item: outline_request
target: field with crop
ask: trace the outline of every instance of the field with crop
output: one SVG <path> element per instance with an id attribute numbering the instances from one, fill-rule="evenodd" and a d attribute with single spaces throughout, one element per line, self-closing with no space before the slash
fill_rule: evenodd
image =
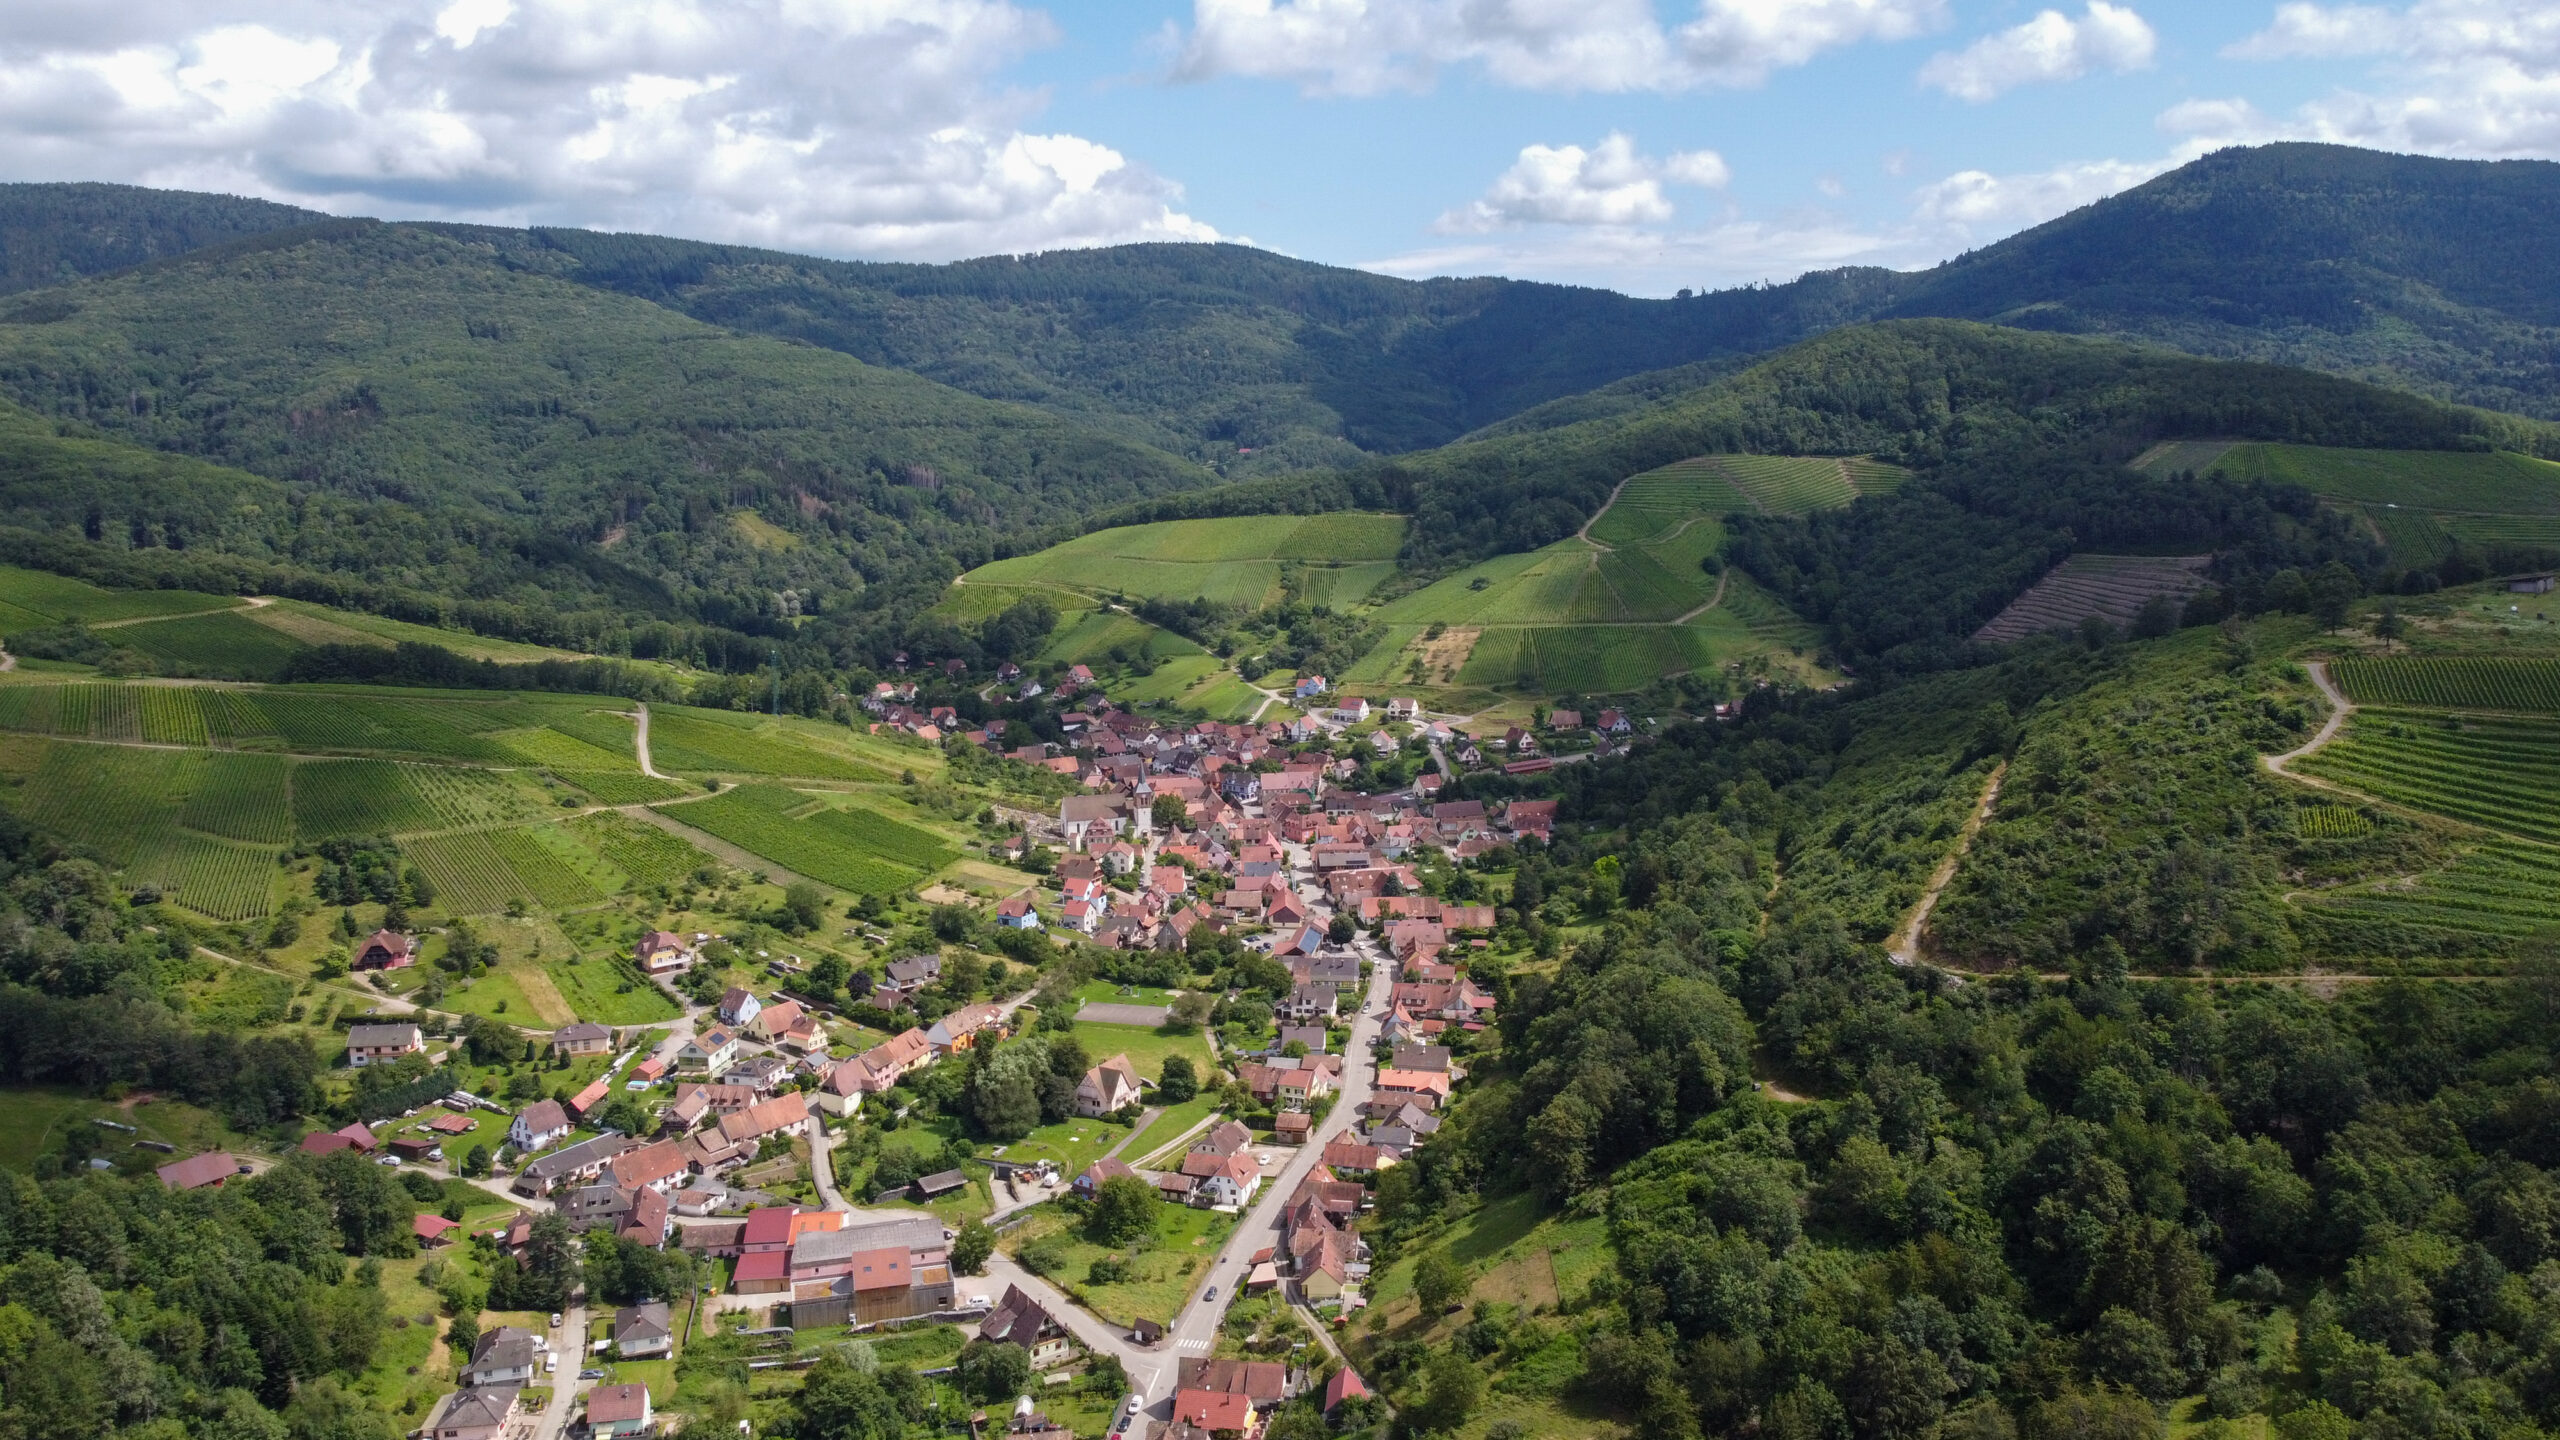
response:
<path id="1" fill-rule="evenodd" d="M 2560 850 L 2519 840 L 2489 840 L 2468 847 L 2449 865 L 2420 875 L 2387 879 L 2323 891 L 2300 902 L 2310 925 L 2330 952 L 2341 956 L 2498 955 L 2512 953 L 2520 944 L 2560 936 L 2560 897 L 2550 878 L 2560 871 Z"/>
<path id="2" fill-rule="evenodd" d="M 274 848 L 237 844 L 170 828 L 143 844 L 127 872 L 132 880 L 156 885 L 170 898 L 219 921 L 246 920 L 269 913 L 278 867 Z"/>
<path id="3" fill-rule="evenodd" d="M 2331 673 L 2345 693 L 2359 704 L 2428 709 L 2478 709 L 2560 713 L 2560 660 L 2507 657 L 2428 657 L 2394 658 L 2351 657 L 2332 662 Z"/>
<path id="4" fill-rule="evenodd" d="M 647 823 L 620 814 L 600 813 L 570 821 L 564 828 L 573 838 L 602 857 L 635 886 L 678 882 L 708 862 L 708 857 L 680 837 Z"/>
<path id="5" fill-rule="evenodd" d="M 1975 641 L 2007 643 L 2051 630 L 2071 628 L 2090 618 L 2100 618 L 2120 627 L 2129 624 L 2152 597 L 2165 596 L 2180 602 L 2207 583 L 2202 572 L 2211 557 L 2149 557 L 2082 554 L 2070 556 L 2043 576 L 1976 632 Z"/>
<path id="6" fill-rule="evenodd" d="M 0 566 L 0 603 L 38 617 L 44 624 L 91 623 L 183 614 L 232 608 L 242 603 L 237 598 L 176 590 L 110 590 L 51 573 Z"/>
<path id="7" fill-rule="evenodd" d="M 1307 516 L 1263 516 L 1166 522 L 1096 531 L 1034 554 L 995 562 L 971 572 L 943 603 L 945 614 L 985 614 L 992 601 L 959 597 L 979 587 L 1047 591 L 1091 605 L 1098 596 L 1201 598 L 1256 608 L 1279 598 L 1284 564 L 1296 568 L 1309 599 L 1340 606 L 1356 603 L 1392 574 L 1407 522 L 1400 516 L 1347 512 Z"/>
<path id="8" fill-rule="evenodd" d="M 651 706 L 651 757 L 659 770 L 690 774 L 741 774 L 841 780 L 885 780 L 892 777 L 874 767 L 806 744 L 787 728 L 758 715 L 678 706 Z"/>
<path id="9" fill-rule="evenodd" d="M 2527 838 L 2560 841 L 2560 720 L 2367 708 L 2357 712 L 2344 733 L 2326 748 L 2296 763 L 2296 768 L 2385 800 Z"/>
<path id="10" fill-rule="evenodd" d="M 865 892 L 899 891 L 919 882 L 927 872 L 948 863 L 955 853 L 934 836 L 866 809 L 831 809 L 807 796 L 779 785 L 757 784 L 737 787 L 709 799 L 659 807 L 667 815 L 803 875 L 843 889 Z"/>
<path id="11" fill-rule="evenodd" d="M 180 814 L 180 822 L 190 829 L 239 841 L 272 846 L 288 844 L 292 838 L 291 763 L 280 756 L 214 752 L 205 756 L 199 777 Z"/>
<path id="12" fill-rule="evenodd" d="M 134 647 L 181 668 L 172 672 L 251 680 L 275 679 L 288 659 L 308 646 L 302 642 L 235 609 L 122 626 L 105 633 L 114 645 Z"/>
<path id="13" fill-rule="evenodd" d="M 682 783 L 657 779 L 629 771 L 553 771 L 559 780 L 584 792 L 600 803 L 614 805 L 653 803 L 691 793 L 691 788 Z"/>

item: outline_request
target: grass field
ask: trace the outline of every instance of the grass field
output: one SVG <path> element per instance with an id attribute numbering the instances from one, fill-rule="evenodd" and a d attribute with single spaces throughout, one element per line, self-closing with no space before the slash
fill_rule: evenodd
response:
<path id="1" fill-rule="evenodd" d="M 110 1101 L 51 1088 L 11 1088 L 0 1110 L 0 1168 L 25 1173 L 39 1155 L 54 1147 L 63 1131 L 101 1117 L 137 1127 L 134 1136 L 98 1127 L 99 1154 L 113 1160 L 125 1156 L 138 1138 L 174 1144 L 178 1157 L 240 1143 L 213 1113 L 175 1101 L 150 1101 L 125 1109 Z M 142 1150 L 134 1153 L 132 1163 L 165 1164 L 172 1156 Z"/>
<path id="2" fill-rule="evenodd" d="M 2386 800 L 2530 839 L 2560 842 L 2560 719 L 2535 719 L 2398 710 L 2361 709 L 2338 740 L 2297 764 L 2298 769 Z"/>
<path id="3" fill-rule="evenodd" d="M 1181 635 L 1154 627 L 1123 613 L 1097 610 L 1085 613 L 1053 635 L 1041 658 L 1063 664 L 1104 664 L 1116 652 L 1164 660 L 1203 654 L 1199 646 Z"/>
<path id="4" fill-rule="evenodd" d="M 1165 1324 L 1189 1297 L 1236 1220 L 1234 1216 L 1180 1206 L 1160 1205 L 1158 1230 L 1147 1245 L 1113 1250 L 1091 1243 L 1072 1227 L 1064 1211 L 1047 1209 L 1004 1237 L 1004 1249 L 1017 1253 L 1023 1244 L 1036 1240 L 1061 1240 L 1064 1262 L 1051 1278 L 1088 1309 L 1115 1325 L 1126 1326 L 1142 1316 Z M 1115 1255 L 1128 1259 L 1133 1273 L 1128 1281 L 1096 1285 L 1086 1280 L 1093 1261 Z"/>
<path id="5" fill-rule="evenodd" d="M 808 877 L 844 889 L 865 893 L 904 890 L 956 856 L 956 852 L 932 835 L 868 810 L 826 808 L 802 793 L 777 785 L 740 786 L 709 799 L 662 807 L 662 813 Z"/>

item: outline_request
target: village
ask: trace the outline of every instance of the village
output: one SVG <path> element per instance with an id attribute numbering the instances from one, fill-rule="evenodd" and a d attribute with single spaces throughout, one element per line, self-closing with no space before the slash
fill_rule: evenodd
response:
<path id="1" fill-rule="evenodd" d="M 520 1256 L 555 1215 L 571 1234 L 684 1252 L 722 1280 L 693 1305 L 749 1330 L 877 1332 L 957 1320 L 978 1338 L 1021 1346 L 1038 1375 L 1113 1361 L 1129 1390 L 1112 1432 L 1173 1440 L 1254 1440 L 1265 1417 L 1314 1383 L 1306 1358 L 1240 1361 L 1207 1356 L 1229 1304 L 1267 1298 L 1323 1328 L 1359 1313 L 1371 1264 L 1358 1228 L 1379 1177 L 1428 1143 L 1466 1071 L 1460 1057 L 1495 1019 L 1496 1000 L 1469 972 L 1497 926 L 1490 897 L 1433 896 L 1424 872 L 1547 838 L 1557 802 L 1437 799 L 1458 764 L 1481 763 L 1479 743 L 1390 700 L 1432 763 L 1402 788 L 1367 794 L 1343 784 L 1357 767 L 1322 748 L 1328 732 L 1370 718 L 1365 700 L 1284 724 L 1166 724 L 1093 697 L 1057 718 L 1071 746 L 1005 746 L 1001 728 L 943 734 L 948 711 L 909 712 L 888 686 L 871 703 L 889 724 L 1073 777 L 1053 815 L 1029 816 L 996 848 L 1048 872 L 1045 884 L 994 901 L 986 918 L 1023 941 L 1172 954 L 1219 942 L 1285 970 L 1261 1045 L 1220 1043 L 1202 1090 L 1229 1085 L 1258 1125 L 1214 1111 L 1168 1148 L 1104 1156 L 1068 1174 L 1052 1160 L 946 1167 L 865 1196 L 840 1194 L 830 1153 L 884 1106 L 891 1125 L 922 1073 L 1004 1044 L 1037 1009 L 1036 988 L 944 1007 L 946 955 L 927 950 L 885 962 L 843 1009 L 792 994 L 786 966 L 771 989 L 734 985 L 665 1028 L 567 1024 L 541 1040 L 555 1064 L 602 1063 L 576 1093 L 514 1105 L 464 1091 L 433 1098 L 399 1121 L 310 1132 L 299 1148 L 318 1157 L 340 1150 L 469 1182 L 517 1208 L 483 1234 L 427 1213 L 415 1221 L 421 1248 L 471 1243 Z M 609 1383 L 590 1359 L 664 1353 L 675 1295 L 605 1313 L 574 1303 L 549 1331 L 505 1326 L 483 1333 L 423 1432 L 437 1440 L 528 1440 L 649 1433 L 658 1421 L 646 1387 Z M 1172 1310 L 1112 1319 L 1083 1307 L 1012 1250 L 976 1238 L 1051 1211 L 1137 1203 L 1219 1216 L 1225 1238 Z M 1072 1114 L 1101 1123 L 1152 1115 L 1165 1081 L 1122 1054 L 1098 1055 L 1073 1085 Z M 346 1032 L 349 1069 L 445 1058 L 418 1022 L 365 1022 Z M 651 980 L 673 988 L 720 937 L 650 931 L 629 958 Z M 1087 1002 L 1080 1019 L 1201 1027 L 1210 1009 Z M 1515 730 L 1495 741 L 1513 774 L 1552 765 L 1536 734 Z M 166 1166 L 170 1186 L 220 1183 L 236 1166 L 218 1153 Z M 385 931 L 358 946 L 362 965 L 409 964 L 410 938 Z M 1337 1368 L 1324 1388 L 1327 1410 L 1368 1393 L 1354 1370 Z M 982 1217 L 950 1211 L 983 1168 L 993 1204 Z M 1013 1432 L 1064 1436 L 1025 1394 Z M 838 1033 L 893 1029 L 888 1038 L 847 1053 Z M 1625 718 L 1608 712 L 1592 738 L 1601 744 Z M 557 1385 L 537 1411 L 518 1392 Z M 806 1177 L 808 1201 L 775 1194 Z"/>

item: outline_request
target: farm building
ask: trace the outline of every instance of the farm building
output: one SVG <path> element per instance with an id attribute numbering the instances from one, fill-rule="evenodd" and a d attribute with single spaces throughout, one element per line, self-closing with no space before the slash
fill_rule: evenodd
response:
<path id="1" fill-rule="evenodd" d="M 2543 594 L 2553 590 L 2556 578 L 2550 574 L 2535 574 L 2512 578 L 2507 583 L 2507 589 L 2510 593 Z"/>
<path id="2" fill-rule="evenodd" d="M 239 1170 L 238 1163 L 229 1153 L 211 1150 L 158 1168 L 156 1173 L 163 1184 L 170 1189 L 182 1191 L 220 1185 Z"/>

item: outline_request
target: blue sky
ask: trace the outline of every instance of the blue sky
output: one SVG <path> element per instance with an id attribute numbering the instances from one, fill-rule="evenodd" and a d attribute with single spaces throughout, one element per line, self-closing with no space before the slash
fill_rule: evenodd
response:
<path id="1" fill-rule="evenodd" d="M 2301 137 L 2472 158 L 2560 156 L 2560 8 L 2541 0 L 2417 0 L 2401 5 L 2125 0 L 1402 0 L 138 0 L 107 12 L 73 0 L 22 0 L 0 11 L 0 177 L 93 178 L 264 195 L 339 213 L 573 224 L 745 241 L 852 258 L 938 259 L 1146 239 L 1241 239 L 1309 259 L 1410 275 L 1500 273 L 1658 294 L 1791 276 L 1838 263 L 1922 266 L 2063 212 L 2221 144 Z"/>

